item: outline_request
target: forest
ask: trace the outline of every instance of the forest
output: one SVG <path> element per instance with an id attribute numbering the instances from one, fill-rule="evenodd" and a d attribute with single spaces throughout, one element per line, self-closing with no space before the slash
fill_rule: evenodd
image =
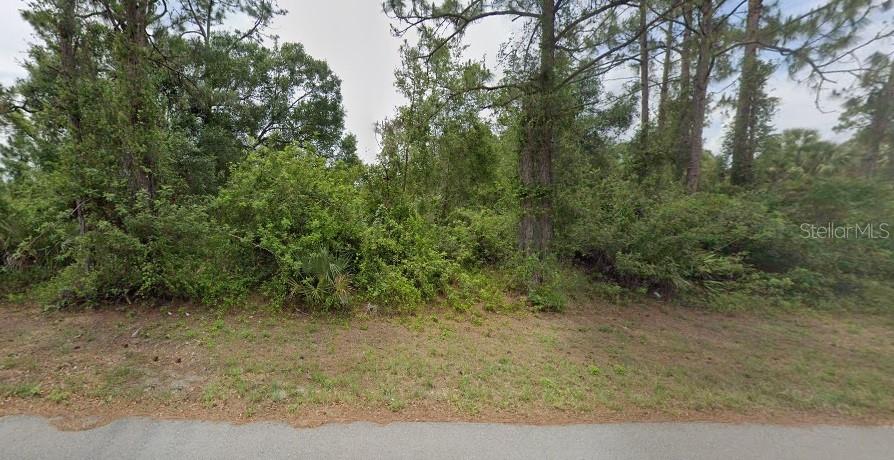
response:
<path id="1" fill-rule="evenodd" d="M 403 45 L 394 84 L 407 102 L 375 126 L 380 146 L 374 163 L 359 160 L 355 135 L 346 131 L 340 79 L 322 58 L 309 55 L 300 43 L 280 42 L 269 26 L 284 10 L 273 0 L 30 0 L 21 12 L 35 32 L 24 62 L 26 76 L 0 90 L 0 293 L 6 300 L 27 299 L 51 309 L 177 300 L 225 308 L 259 298 L 272 307 L 336 313 L 360 310 L 410 314 L 434 303 L 460 311 L 561 311 L 580 291 L 603 299 L 640 298 L 720 310 L 800 308 L 890 310 L 894 290 L 894 136 L 894 24 L 889 0 L 832 0 L 796 10 L 787 2 L 756 0 L 387 0 L 381 7 Z M 767 82 L 778 73 L 843 104 L 838 128 L 850 137 L 842 143 L 828 140 L 805 119 L 801 129 L 778 130 L 773 123 L 781 97 Z M 467 55 L 467 31 L 510 20 L 515 32 L 505 37 L 496 66 Z M 719 151 L 706 149 L 704 128 L 712 112 L 729 114 Z"/>

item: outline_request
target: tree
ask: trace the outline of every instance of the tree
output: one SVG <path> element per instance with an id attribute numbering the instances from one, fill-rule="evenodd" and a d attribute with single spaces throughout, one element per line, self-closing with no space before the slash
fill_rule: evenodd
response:
<path id="1" fill-rule="evenodd" d="M 360 159 L 357 153 L 357 137 L 352 133 L 348 133 L 340 140 L 338 148 L 333 159 L 336 161 L 341 161 L 350 164 L 360 164 Z"/>
<path id="2" fill-rule="evenodd" d="M 674 67 L 672 54 L 675 46 L 674 31 L 674 22 L 669 22 L 665 24 L 664 51 L 662 61 L 662 74 L 660 84 L 657 124 L 657 129 L 660 133 L 665 131 L 667 120 L 670 101 L 671 81 L 671 74 Z"/>
<path id="3" fill-rule="evenodd" d="M 649 75 L 649 47 L 648 38 L 649 38 L 647 17 L 648 15 L 648 4 L 646 0 L 640 0 L 639 9 L 639 21 L 640 35 L 639 42 L 640 54 L 639 58 L 640 66 L 641 110 L 640 118 L 641 122 L 641 139 L 644 145 L 648 142 L 649 108 L 649 95 L 651 86 Z"/>
<path id="4" fill-rule="evenodd" d="M 310 56 L 298 43 L 281 43 L 266 33 L 273 17 L 286 13 L 271 0 L 189 0 L 170 15 L 177 34 L 157 35 L 155 41 L 162 67 L 167 69 L 170 100 L 179 107 L 170 108 L 178 126 L 196 146 L 196 151 L 176 159 L 175 166 L 184 172 L 195 169 L 197 162 L 214 166 L 210 174 L 189 176 L 189 184 L 193 191 L 208 193 L 215 191 L 227 177 L 232 164 L 245 156 L 246 150 L 265 146 L 279 148 L 291 143 L 302 144 L 327 157 L 335 156 L 344 131 L 341 83 L 324 61 Z M 251 21 L 247 31 L 225 27 L 223 17 L 240 13 Z M 265 38 L 273 41 L 272 46 L 264 45 Z"/>
<path id="5" fill-rule="evenodd" d="M 101 17 L 112 31 L 112 58 L 115 64 L 113 108 L 124 116 L 111 119 L 116 131 L 114 147 L 120 152 L 121 170 L 125 176 L 131 200 L 135 202 L 140 194 L 144 194 L 149 203 L 155 199 L 160 183 L 159 163 L 161 159 L 161 108 L 155 95 L 157 91 L 149 65 L 149 56 L 152 51 L 149 44 L 148 31 L 162 18 L 155 11 L 162 2 L 158 0 L 93 0 L 102 11 Z"/>
<path id="6" fill-rule="evenodd" d="M 870 68 L 859 76 L 856 90 L 845 101 L 845 111 L 841 114 L 838 129 L 856 129 L 857 140 L 865 147 L 865 152 L 861 159 L 861 174 L 867 177 L 875 176 L 886 145 L 888 150 L 887 159 L 889 172 L 894 173 L 894 159 L 890 151 L 894 146 L 894 94 L 894 60 L 882 53 L 875 53 L 869 58 Z M 894 179 L 894 174 L 889 175 Z"/>
<path id="7" fill-rule="evenodd" d="M 701 171 L 701 158 L 703 154 L 703 132 L 706 115 L 708 90 L 711 74 L 715 59 L 714 48 L 717 39 L 719 25 L 715 23 L 715 6 L 712 0 L 702 0 L 697 10 L 698 32 L 696 66 L 693 82 L 691 105 L 692 122 L 689 135 L 689 161 L 686 176 L 686 188 L 691 193 L 698 191 Z"/>
<path id="8" fill-rule="evenodd" d="M 385 4 L 385 10 L 402 24 L 394 29 L 399 36 L 412 29 L 419 29 L 436 37 L 432 51 L 420 57 L 428 58 L 444 45 L 462 36 L 468 27 L 494 17 L 505 17 L 522 22 L 525 38 L 516 43 L 513 50 L 514 64 L 506 79 L 498 85 L 490 86 L 480 83 L 466 86 L 465 90 L 503 90 L 509 93 L 509 101 L 520 101 L 523 131 L 518 164 L 521 210 L 518 243 L 523 253 L 542 258 L 549 254 L 553 231 L 553 172 L 557 143 L 563 124 L 561 117 L 568 114 L 568 107 L 563 104 L 562 95 L 571 86 L 580 85 L 636 58 L 637 54 L 631 45 L 637 42 L 645 30 L 654 26 L 655 20 L 646 23 L 646 27 L 623 28 L 619 18 L 639 7 L 635 2 L 615 0 L 593 2 L 554 0 L 494 1 L 473 0 L 466 2 L 448 1 L 438 4 L 414 0 L 408 2 L 392 0 Z"/>
<path id="9" fill-rule="evenodd" d="M 214 193 L 226 179 L 232 164 L 254 147 L 298 143 L 319 155 L 355 157 L 357 141 L 344 137 L 340 81 L 324 62 L 308 56 L 299 44 L 263 46 L 263 30 L 276 10 L 268 0 L 193 0 L 174 3 L 161 0 L 34 0 L 22 14 L 35 30 L 37 39 L 27 53 L 26 76 L 0 94 L 0 119 L 8 134 L 0 149 L 1 181 L 14 181 L 9 188 L 17 220 L 4 224 L 15 237 L 2 236 L 16 266 L 35 264 L 54 267 L 48 274 L 61 277 L 65 299 L 96 299 L 158 288 L 159 257 L 177 252 L 161 243 L 187 225 L 177 217 L 188 213 L 196 222 L 203 219 L 196 195 Z M 223 29 L 225 14 L 244 13 L 256 21 L 247 32 Z M 192 24 L 183 16 L 188 9 L 202 8 L 204 15 L 189 11 Z M 122 274 L 121 264 L 137 268 Z"/>
<path id="10" fill-rule="evenodd" d="M 749 140 L 749 132 L 754 129 L 753 122 L 755 118 L 752 114 L 757 91 L 762 82 L 759 72 L 759 64 L 757 55 L 759 39 L 758 31 L 763 5 L 763 0 L 748 0 L 747 20 L 740 79 L 732 143 L 732 159 L 731 182 L 737 185 L 747 186 L 754 181 L 752 165 L 754 156 L 754 146 Z"/>
<path id="11" fill-rule="evenodd" d="M 817 130 L 805 129 L 791 129 L 775 135 L 769 140 L 767 151 L 755 159 L 755 169 L 756 177 L 766 184 L 776 185 L 786 180 L 801 180 L 808 177 L 828 176 L 837 173 L 841 173 L 847 170 L 849 161 L 848 155 L 833 143 L 823 140 Z"/>
<path id="12" fill-rule="evenodd" d="M 226 34 L 231 47 L 246 41 L 259 42 L 270 23 L 276 16 L 285 14 L 286 10 L 279 8 L 276 0 L 180 0 L 180 10 L 171 12 L 171 22 L 181 37 L 192 35 L 198 36 L 200 43 L 209 48 L 213 45 L 211 40 L 222 32 L 214 29 L 223 25 L 225 18 L 236 15 L 243 14 L 249 18 L 251 25 L 248 29 L 230 34 Z"/>
<path id="13" fill-rule="evenodd" d="M 748 118 L 744 120 L 740 119 L 741 105 L 741 97 L 737 97 L 732 101 L 735 105 L 736 114 L 724 138 L 723 147 L 725 155 L 731 159 L 730 183 L 745 187 L 751 187 L 755 181 L 753 163 L 755 158 L 766 150 L 773 133 L 773 121 L 778 103 L 778 98 L 770 96 L 766 90 L 767 81 L 776 69 L 773 65 L 757 60 L 751 74 L 754 81 L 750 84 L 747 106 Z M 747 182 L 742 176 L 743 161 L 747 161 L 748 178 Z M 737 158 L 736 155 L 743 155 L 744 151 L 747 158 Z"/>
<path id="14" fill-rule="evenodd" d="M 378 125 L 383 147 L 378 161 L 396 192 L 422 198 L 422 208 L 431 218 L 444 221 L 454 209 L 472 204 L 481 188 L 486 188 L 492 180 L 495 161 L 491 127 L 480 117 L 480 106 L 486 102 L 472 93 L 458 90 L 470 82 L 481 81 L 490 75 L 481 62 L 459 60 L 463 47 L 455 42 L 442 47 L 428 59 L 418 59 L 419 55 L 427 52 L 431 43 L 423 37 L 420 44 L 413 46 L 406 43 L 401 47 L 402 65 L 395 73 L 396 86 L 408 103 L 397 109 L 393 117 Z"/>

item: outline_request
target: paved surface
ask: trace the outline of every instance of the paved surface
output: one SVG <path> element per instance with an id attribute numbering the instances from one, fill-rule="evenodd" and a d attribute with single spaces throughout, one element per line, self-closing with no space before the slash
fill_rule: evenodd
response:
<path id="1" fill-rule="evenodd" d="M 491 424 L 453 423 L 396 423 L 385 425 L 366 423 L 332 424 L 310 429 L 297 429 L 278 423 L 255 423 L 244 425 L 186 421 L 159 421 L 142 418 L 123 419 L 96 429 L 77 432 L 59 432 L 43 418 L 15 416 L 0 418 L 0 459 L 65 459 L 264 458 L 358 458 L 367 459 L 390 458 L 435 459 L 512 458 L 679 459 L 894 459 L 894 427 L 840 427 L 832 426 L 798 427 L 696 423 L 653 423 L 555 426 L 547 427 Z"/>

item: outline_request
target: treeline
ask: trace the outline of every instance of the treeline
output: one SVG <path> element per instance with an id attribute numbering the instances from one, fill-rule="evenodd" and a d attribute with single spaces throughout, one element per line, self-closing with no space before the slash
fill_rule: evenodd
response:
<path id="1" fill-rule="evenodd" d="M 339 78 L 300 46 L 268 36 L 269 21 L 283 12 L 270 0 L 38 0 L 22 12 L 37 34 L 26 63 L 27 76 L 2 92 L 3 147 L 0 192 L 1 291 L 26 294 L 57 306 L 151 298 L 233 303 L 256 291 L 274 302 L 330 309 L 365 304 L 409 310 L 437 298 L 457 308 L 510 308 L 517 298 L 542 309 L 561 309 L 577 283 L 616 298 L 626 292 L 728 308 L 753 305 L 882 305 L 894 292 L 894 244 L 883 236 L 894 212 L 894 74 L 886 2 L 837 0 L 794 15 L 764 1 L 621 1 L 523 0 L 447 2 L 387 1 L 383 7 L 397 35 L 406 37 L 395 84 L 409 102 L 377 126 L 381 149 L 376 164 L 364 165 L 356 158 L 356 138 L 344 132 Z M 856 134 L 846 143 L 834 145 L 808 129 L 777 132 L 771 124 L 779 101 L 768 86 L 770 76 L 787 72 L 819 93 L 845 75 L 856 81 L 845 90 L 841 127 Z M 465 31 L 500 17 L 512 19 L 517 29 L 502 48 L 499 73 L 463 56 Z M 873 225 L 879 238 L 805 239 L 801 224 Z M 703 131 L 711 109 L 733 113 L 720 153 L 705 150 Z M 247 31 L 226 27 L 233 16 L 251 19 Z"/>

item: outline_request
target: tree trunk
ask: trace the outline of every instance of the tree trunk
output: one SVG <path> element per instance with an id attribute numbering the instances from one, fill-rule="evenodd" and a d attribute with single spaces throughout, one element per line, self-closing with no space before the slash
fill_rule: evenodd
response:
<path id="1" fill-rule="evenodd" d="M 156 192 L 155 164 L 156 162 L 154 149 L 146 133 L 151 130 L 152 120 L 147 116 L 146 89 L 149 82 L 144 67 L 144 55 L 147 46 L 146 31 L 149 14 L 149 0 L 125 0 L 123 11 L 124 50 L 126 54 L 122 60 L 126 78 L 125 87 L 129 102 L 129 121 L 134 137 L 125 148 L 123 161 L 129 178 L 132 194 L 139 191 L 147 193 L 150 202 L 154 199 Z"/>
<path id="2" fill-rule="evenodd" d="M 556 120 L 555 99 L 555 32 L 554 28 L 555 14 L 555 0 L 543 0 L 541 41 L 541 90 L 543 99 L 542 116 L 542 131 L 539 135 L 540 139 L 537 178 L 537 185 L 539 189 L 539 196 L 538 223 L 536 230 L 537 250 L 541 258 L 549 253 L 553 233 L 552 218 L 553 209 L 552 204 L 552 163 L 556 140 L 555 125 Z"/>
<path id="3" fill-rule="evenodd" d="M 649 79 L 649 58 L 648 41 L 647 18 L 647 0 L 641 0 L 639 7 L 639 17 L 640 35 L 639 39 L 640 53 L 640 74 L 641 96 L 641 133 L 643 145 L 646 144 L 648 137 L 649 113 L 649 94 L 650 90 Z"/>
<path id="4" fill-rule="evenodd" d="M 887 110 L 886 119 L 886 136 L 888 143 L 887 167 L 888 171 L 888 178 L 894 181 L 894 127 L 891 126 L 891 119 L 894 118 L 894 60 L 892 60 L 887 86 L 886 106 Z"/>
<path id="5" fill-rule="evenodd" d="M 756 98 L 756 94 L 760 88 L 759 62 L 757 58 L 758 46 L 757 42 L 759 22 L 762 10 L 762 0 L 749 0 L 746 27 L 745 45 L 742 66 L 732 141 L 732 161 L 731 180 L 734 185 L 747 186 L 753 182 L 753 161 L 756 147 L 752 141 L 755 119 L 752 115 Z"/>
<path id="6" fill-rule="evenodd" d="M 679 111 L 677 125 L 677 143 L 675 155 L 676 159 L 677 171 L 682 176 L 689 162 L 691 132 L 692 128 L 691 100 L 692 96 L 692 80 L 691 73 L 692 51 L 692 38 L 691 27 L 693 27 L 693 19 L 692 6 L 687 4 L 683 11 L 684 31 L 681 45 L 680 64 L 679 101 Z"/>
<path id="7" fill-rule="evenodd" d="M 667 110 L 668 101 L 670 86 L 669 80 L 673 65 L 671 57 L 674 44 L 673 40 L 673 22 L 668 22 L 666 31 L 665 42 L 665 50 L 662 74 L 659 97 L 658 118 L 658 131 L 663 132 L 666 126 Z"/>
<path id="8" fill-rule="evenodd" d="M 75 175 L 80 186 L 85 186 L 83 174 L 79 171 L 84 167 L 85 158 L 83 156 L 83 132 L 81 110 L 78 87 L 79 73 L 76 51 L 77 31 L 76 0 L 62 0 L 61 5 L 61 12 L 57 26 L 57 30 L 59 41 L 60 69 L 64 84 L 62 90 L 61 103 L 68 116 L 68 122 L 73 153 L 73 165 L 76 171 Z M 79 235 L 83 235 L 87 232 L 86 201 L 79 190 L 78 196 L 75 200 L 73 211 L 78 222 L 78 229 Z M 86 264 L 89 271 L 90 265 L 89 257 Z"/>
<path id="9" fill-rule="evenodd" d="M 701 33 L 698 39 L 698 56 L 693 88 L 692 100 L 691 127 L 689 161 L 686 178 L 687 190 L 691 193 L 698 192 L 701 173 L 701 159 L 703 152 L 703 131 L 706 112 L 707 92 L 713 58 L 712 53 L 713 29 L 713 7 L 712 0 L 705 0 L 700 7 L 701 15 Z"/>
<path id="10" fill-rule="evenodd" d="M 541 259 L 547 255 L 550 248 L 553 231 L 552 220 L 552 159 L 555 146 L 555 32 L 554 28 L 555 12 L 555 0 L 541 0 L 541 17 L 540 70 L 538 80 L 533 84 L 527 99 L 524 142 L 519 159 L 519 176 L 523 190 L 521 199 L 522 213 L 519 231 L 519 247 L 526 255 L 534 255 Z M 534 283 L 541 281 L 541 274 L 535 274 Z"/>
<path id="11" fill-rule="evenodd" d="M 521 196 L 521 213 L 518 238 L 519 250 L 526 255 L 531 255 L 534 251 L 534 244 L 536 220 L 536 214 L 534 188 L 535 184 L 534 166 L 536 145 L 532 142 L 535 138 L 533 126 L 534 111 L 529 101 L 524 109 L 525 117 L 522 123 L 524 132 L 519 158 L 519 177 L 522 189 Z"/>
<path id="12" fill-rule="evenodd" d="M 865 176 L 870 178 L 876 176 L 882 145 L 887 137 L 889 142 L 894 141 L 889 134 L 891 130 L 891 119 L 894 115 L 894 79 L 894 60 L 892 60 L 892 66 L 884 88 L 871 117 L 869 129 L 869 143 L 867 151 L 862 160 L 862 171 Z M 890 177 L 894 179 L 894 154 L 888 154 L 888 168 L 891 173 Z"/>

